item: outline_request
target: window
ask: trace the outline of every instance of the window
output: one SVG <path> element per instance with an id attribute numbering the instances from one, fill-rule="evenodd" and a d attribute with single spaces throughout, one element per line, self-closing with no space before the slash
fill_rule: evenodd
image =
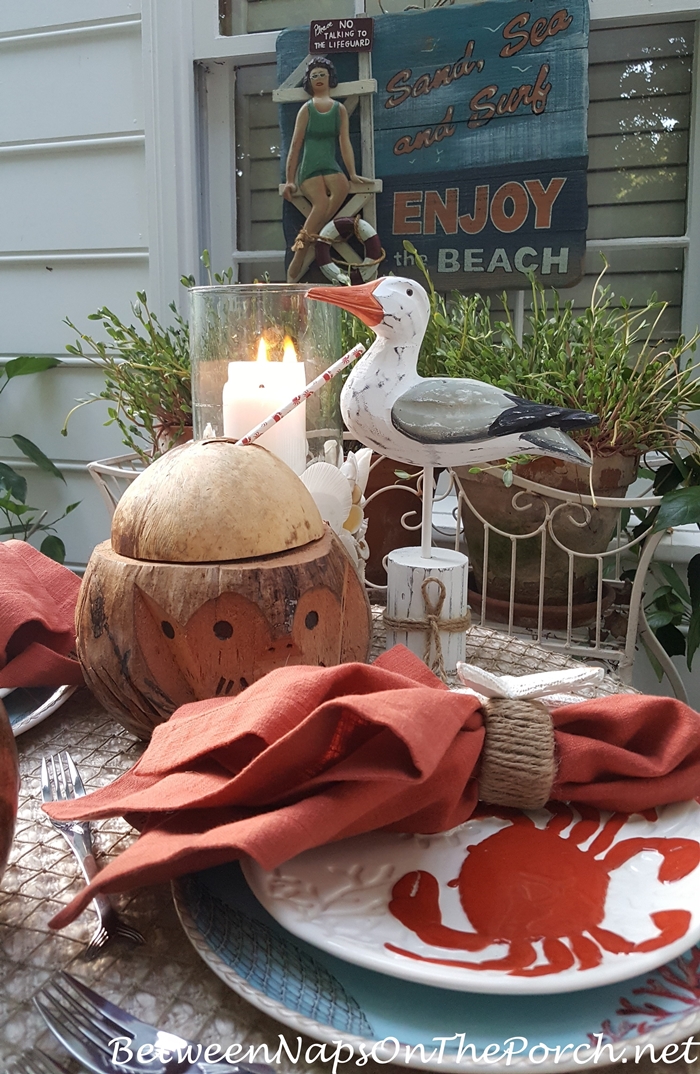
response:
<path id="1" fill-rule="evenodd" d="M 282 224 L 282 200 L 278 192 L 280 180 L 280 133 L 278 123 L 278 106 L 272 100 L 272 91 L 276 84 L 276 67 L 273 63 L 239 68 L 236 72 L 235 109 L 236 147 L 237 248 L 241 251 L 260 251 L 259 257 L 252 263 L 241 262 L 239 270 L 239 281 L 248 282 L 267 273 L 271 281 L 284 281 L 283 251 L 285 246 Z M 265 258 L 265 250 L 278 251 L 276 258 Z"/>
<path id="2" fill-rule="evenodd" d="M 657 330 L 662 337 L 677 336 L 680 331 L 686 216 L 694 22 L 672 24 L 629 26 L 591 31 L 589 45 L 589 162 L 588 185 L 589 218 L 586 278 L 569 293 L 578 307 L 588 304 L 593 280 L 603 266 L 601 251 L 611 265 L 605 279 L 616 295 L 630 299 L 634 306 L 642 306 L 653 292 L 670 304 Z M 674 237 L 677 243 L 658 241 Z"/>

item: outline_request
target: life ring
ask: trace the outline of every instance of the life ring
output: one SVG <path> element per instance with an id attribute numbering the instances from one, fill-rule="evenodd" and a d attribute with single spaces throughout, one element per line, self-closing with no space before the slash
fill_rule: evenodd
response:
<path id="1" fill-rule="evenodd" d="M 373 278 L 379 265 L 386 255 L 376 230 L 360 216 L 354 217 L 339 217 L 326 224 L 319 234 L 319 240 L 316 244 L 316 261 L 324 275 L 333 283 L 348 284 L 360 284 Z M 363 261 L 357 264 L 334 260 L 331 253 L 331 246 L 334 242 L 351 239 L 354 235 L 364 246 L 365 256 Z M 350 270 L 349 274 L 341 266 Z"/>

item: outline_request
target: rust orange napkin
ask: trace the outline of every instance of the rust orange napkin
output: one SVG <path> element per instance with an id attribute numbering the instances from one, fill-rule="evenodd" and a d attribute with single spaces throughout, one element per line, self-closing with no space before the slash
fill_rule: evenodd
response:
<path id="1" fill-rule="evenodd" d="M 82 685 L 84 681 L 79 663 L 74 655 L 75 641 L 74 618 L 80 580 L 71 571 L 42 554 L 27 543 L 16 539 L 0 543 L 0 687 Z"/>
<path id="2" fill-rule="evenodd" d="M 330 668 L 294 667 L 275 670 L 233 699 L 218 699 L 185 705 L 156 730 L 143 758 L 113 784 L 76 802 L 54 803 L 44 809 L 56 819 L 93 819 L 125 814 L 142 832 L 137 841 L 110 864 L 50 924 L 58 928 L 72 921 L 98 890 L 117 891 L 159 881 L 249 855 L 268 870 L 308 848 L 374 829 L 428 833 L 449 829 L 469 818 L 478 801 L 478 761 L 484 737 L 482 714 L 476 697 L 451 692 L 409 651 L 399 645 L 370 665 L 348 664 Z M 553 716 L 559 770 L 552 797 L 630 812 L 700 794 L 700 716 L 673 699 L 618 695 L 555 709 Z"/>

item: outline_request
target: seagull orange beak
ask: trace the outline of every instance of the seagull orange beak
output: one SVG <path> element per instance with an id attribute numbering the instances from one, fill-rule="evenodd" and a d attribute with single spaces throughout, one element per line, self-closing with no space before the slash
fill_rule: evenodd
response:
<path id="1" fill-rule="evenodd" d="M 381 281 L 381 278 L 370 282 L 350 287 L 338 286 L 327 286 L 311 288 L 307 294 L 308 298 L 327 302 L 340 307 L 354 314 L 370 327 L 376 326 L 383 320 L 385 312 L 378 300 L 374 297 L 373 292 Z"/>

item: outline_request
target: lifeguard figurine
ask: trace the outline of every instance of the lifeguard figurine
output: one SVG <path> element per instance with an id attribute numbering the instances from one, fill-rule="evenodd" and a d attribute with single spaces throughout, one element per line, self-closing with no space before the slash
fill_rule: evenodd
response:
<path id="1" fill-rule="evenodd" d="M 283 194 L 288 201 L 299 191 L 311 202 L 311 210 L 292 247 L 294 255 L 288 269 L 287 282 L 296 283 L 301 275 L 306 249 L 317 241 L 321 230 L 335 216 L 347 197 L 349 190 L 348 178 L 335 158 L 338 145 L 351 182 L 362 183 L 369 181 L 356 173 L 354 155 L 349 135 L 349 118 L 345 106 L 330 97 L 330 90 L 339 84 L 333 63 L 323 56 L 310 60 L 301 85 L 312 98 L 299 109 L 286 164 L 286 182 Z"/>

